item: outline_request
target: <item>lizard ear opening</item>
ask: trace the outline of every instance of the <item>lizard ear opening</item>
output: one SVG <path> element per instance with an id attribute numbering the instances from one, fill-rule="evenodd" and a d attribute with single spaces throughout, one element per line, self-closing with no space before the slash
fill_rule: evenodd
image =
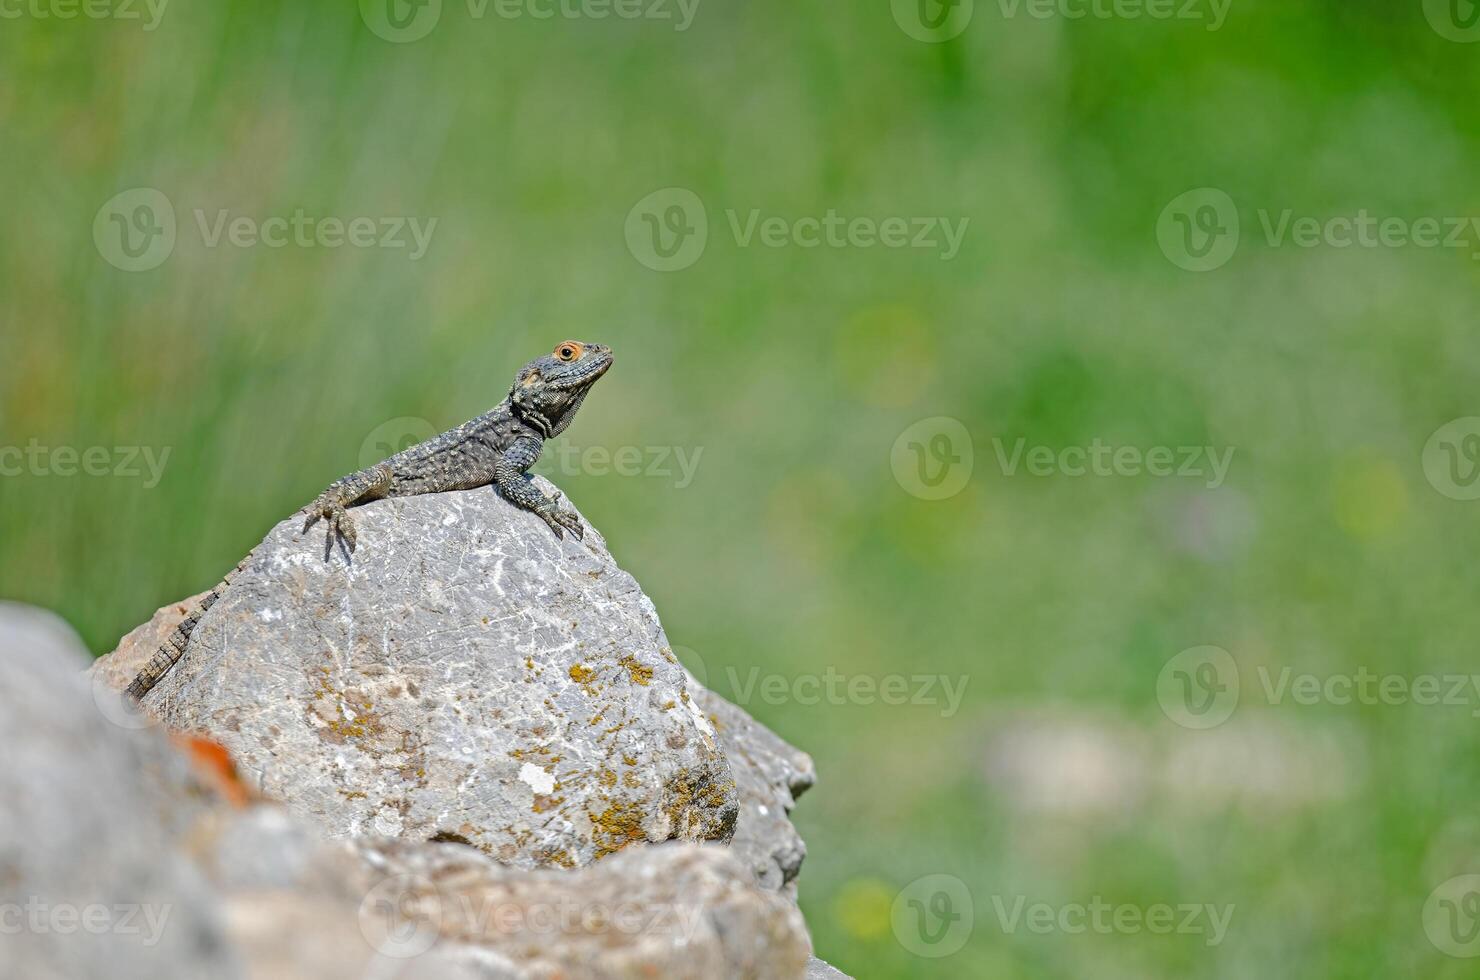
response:
<path id="1" fill-rule="evenodd" d="M 527 388 L 533 386 L 540 378 L 538 371 L 531 371 L 520 380 L 520 385 Z"/>

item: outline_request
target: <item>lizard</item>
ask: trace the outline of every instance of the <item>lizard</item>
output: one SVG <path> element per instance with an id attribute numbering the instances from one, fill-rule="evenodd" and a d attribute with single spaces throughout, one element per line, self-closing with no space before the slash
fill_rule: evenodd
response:
<path id="1" fill-rule="evenodd" d="M 492 484 L 512 503 L 541 517 L 559 539 L 568 531 L 580 540 L 584 529 L 575 513 L 559 508 L 559 491 L 551 498 L 537 489 L 526 473 L 541 455 L 544 442 L 565 432 L 591 389 L 613 364 L 612 349 L 604 345 L 568 340 L 521 368 L 504 399 L 490 411 L 429 440 L 410 447 L 370 467 L 338 479 L 298 513 L 306 518 L 300 536 L 322 520 L 326 522 L 325 560 L 330 559 L 336 539 L 348 560 L 356 547 L 358 535 L 349 508 L 378 499 L 472 489 Z M 136 705 L 182 657 L 195 627 L 257 553 L 255 549 L 206 594 L 129 684 L 125 697 Z"/>

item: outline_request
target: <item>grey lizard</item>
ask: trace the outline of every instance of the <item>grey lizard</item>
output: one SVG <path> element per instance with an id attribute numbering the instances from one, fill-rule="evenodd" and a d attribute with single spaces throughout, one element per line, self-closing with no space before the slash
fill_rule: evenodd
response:
<path id="1" fill-rule="evenodd" d="M 529 362 L 519 371 L 506 398 L 490 411 L 432 439 L 409 448 L 373 466 L 336 480 L 301 512 L 306 518 L 301 534 L 323 519 L 326 523 L 325 558 L 330 558 L 336 538 L 347 556 L 356 548 L 357 532 L 348 508 L 374 500 L 476 488 L 493 483 L 510 502 L 541 517 L 559 538 L 568 530 L 579 539 L 584 533 L 579 517 L 558 507 L 559 494 L 549 498 L 535 487 L 526 472 L 539 459 L 544 441 L 559 435 L 568 427 L 593 385 L 613 364 L 612 350 L 604 345 L 565 340 L 552 353 Z M 202 599 L 195 611 L 184 619 L 127 688 L 126 697 L 137 704 L 182 657 L 195 626 L 253 557 L 251 553 Z"/>

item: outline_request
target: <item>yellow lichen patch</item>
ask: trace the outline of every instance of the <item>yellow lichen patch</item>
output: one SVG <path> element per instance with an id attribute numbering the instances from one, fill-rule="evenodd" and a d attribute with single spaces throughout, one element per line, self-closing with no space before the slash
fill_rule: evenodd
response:
<path id="1" fill-rule="evenodd" d="M 575 664 L 570 667 L 568 672 L 571 680 L 580 685 L 588 695 L 595 696 L 599 693 L 595 684 L 598 675 L 595 671 L 581 664 Z"/>
<path id="2" fill-rule="evenodd" d="M 615 773 L 608 769 L 603 769 L 599 775 L 598 780 L 602 786 L 609 788 L 615 787 L 617 781 L 617 777 Z"/>
<path id="3" fill-rule="evenodd" d="M 662 705 L 662 710 L 671 710 L 675 707 L 677 702 L 670 699 Z"/>
<path id="4" fill-rule="evenodd" d="M 632 681 L 641 686 L 648 686 L 654 675 L 653 669 L 639 662 L 630 654 L 626 654 L 618 659 L 618 663 L 627 670 Z"/>
<path id="5" fill-rule="evenodd" d="M 610 805 L 599 815 L 592 817 L 593 837 L 596 847 L 596 857 L 600 858 L 616 852 L 630 844 L 644 842 L 648 839 L 642 828 L 642 809 L 634 802 L 618 802 Z"/>
<path id="6" fill-rule="evenodd" d="M 331 673 L 327 666 L 320 666 L 314 682 L 312 713 L 332 732 L 342 740 L 370 738 L 384 733 L 385 729 L 368 695 L 358 691 L 336 690 L 330 684 Z"/>

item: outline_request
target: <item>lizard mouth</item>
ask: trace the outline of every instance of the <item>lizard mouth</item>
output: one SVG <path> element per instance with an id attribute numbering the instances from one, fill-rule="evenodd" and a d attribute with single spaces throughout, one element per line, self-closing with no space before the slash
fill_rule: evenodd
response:
<path id="1" fill-rule="evenodd" d="M 608 349 L 600 351 L 598 355 L 592 358 L 589 365 L 582 365 L 583 369 L 578 374 L 564 379 L 553 386 L 563 389 L 572 389 L 586 387 L 598 380 L 608 371 L 614 362 L 612 352 Z"/>

